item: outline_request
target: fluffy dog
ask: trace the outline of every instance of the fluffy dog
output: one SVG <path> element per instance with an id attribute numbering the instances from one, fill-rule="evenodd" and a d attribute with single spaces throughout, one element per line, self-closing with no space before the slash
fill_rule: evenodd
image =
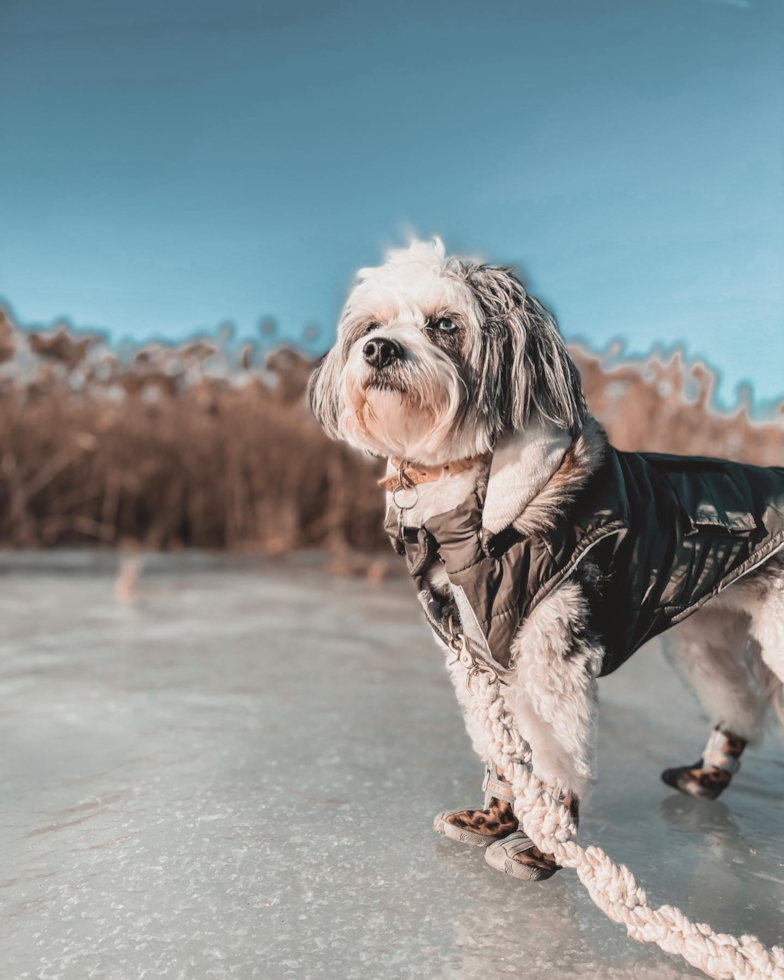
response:
<path id="1" fill-rule="evenodd" d="M 714 799 L 729 783 L 746 744 L 757 740 L 769 704 L 784 718 L 784 469 L 753 467 L 708 460 L 617 452 L 587 411 L 577 370 L 550 315 L 510 270 L 447 257 L 439 239 L 391 252 L 381 267 L 363 269 L 343 311 L 336 342 L 310 378 L 311 405 L 327 434 L 387 460 L 388 530 L 395 548 L 406 556 L 430 625 L 451 659 L 449 669 L 460 701 L 467 710 L 478 670 L 500 675 L 518 727 L 532 747 L 534 772 L 575 814 L 594 771 L 598 677 L 615 669 L 648 639 L 677 624 L 677 661 L 695 688 L 714 729 L 698 762 L 663 772 L 665 782 L 685 793 Z M 488 863 L 521 879 L 540 880 L 559 870 L 517 827 L 505 774 L 490 771 L 484 806 L 439 813 L 434 829 L 450 838 L 485 847 Z M 484 734 L 463 711 L 476 753 L 488 761 Z"/>

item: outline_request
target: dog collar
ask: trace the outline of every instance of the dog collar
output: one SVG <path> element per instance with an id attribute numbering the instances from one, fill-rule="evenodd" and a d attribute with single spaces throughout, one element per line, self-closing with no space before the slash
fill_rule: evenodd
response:
<path id="1" fill-rule="evenodd" d="M 381 479 L 378 484 L 391 493 L 401 487 L 405 489 L 425 483 L 434 482 L 444 476 L 452 476 L 471 468 L 480 462 L 488 461 L 490 454 L 485 453 L 443 464 L 431 466 L 415 463 L 405 459 L 391 458 L 390 461 L 395 468 L 396 472 Z"/>

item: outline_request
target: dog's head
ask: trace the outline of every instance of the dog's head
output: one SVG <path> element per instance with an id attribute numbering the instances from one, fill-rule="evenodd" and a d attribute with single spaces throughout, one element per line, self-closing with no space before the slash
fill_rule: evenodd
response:
<path id="1" fill-rule="evenodd" d="M 408 249 L 390 251 L 384 266 L 363 269 L 342 313 L 336 344 L 320 362 L 310 380 L 311 407 L 328 434 L 377 455 L 396 456 L 429 465 L 487 452 L 501 433 L 522 430 L 538 417 L 576 433 L 582 426 L 586 411 L 578 371 L 569 355 L 552 317 L 525 289 L 511 269 L 481 265 L 446 256 L 441 240 L 413 243 Z"/>

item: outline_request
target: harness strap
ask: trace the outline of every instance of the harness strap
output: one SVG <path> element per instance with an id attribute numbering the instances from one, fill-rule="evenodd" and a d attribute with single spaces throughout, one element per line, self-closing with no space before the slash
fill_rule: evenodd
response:
<path id="1" fill-rule="evenodd" d="M 482 787 L 485 794 L 484 805 L 486 809 L 489 805 L 492 798 L 508 802 L 513 804 L 515 799 L 512 790 L 511 784 L 498 775 L 497 769 L 494 763 L 490 763 L 486 768 L 485 776 Z"/>

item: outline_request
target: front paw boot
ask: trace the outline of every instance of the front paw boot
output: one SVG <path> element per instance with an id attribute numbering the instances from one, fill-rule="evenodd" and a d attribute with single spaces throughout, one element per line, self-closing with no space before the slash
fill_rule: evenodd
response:
<path id="1" fill-rule="evenodd" d="M 739 758 L 747 744 L 746 740 L 717 726 L 711 734 L 701 759 L 693 765 L 665 770 L 661 775 L 662 780 L 668 785 L 685 794 L 700 798 L 713 800 L 717 798 L 729 784 L 732 777 L 740 768 Z"/>
<path id="2" fill-rule="evenodd" d="M 508 876 L 528 881 L 542 881 L 550 878 L 562 867 L 556 863 L 553 855 L 544 854 L 522 830 L 518 831 L 495 843 L 485 851 L 485 859 L 490 866 Z M 577 797 L 565 796 L 562 801 L 568 806 L 576 825 L 579 817 L 579 802 Z"/>
<path id="3" fill-rule="evenodd" d="M 519 826 L 513 812 L 514 799 L 510 785 L 499 775 L 494 767 L 487 767 L 483 788 L 485 792 L 484 807 L 480 809 L 467 808 L 439 813 L 434 820 L 433 827 L 436 832 L 450 839 L 475 846 L 486 847 L 513 833 Z"/>

